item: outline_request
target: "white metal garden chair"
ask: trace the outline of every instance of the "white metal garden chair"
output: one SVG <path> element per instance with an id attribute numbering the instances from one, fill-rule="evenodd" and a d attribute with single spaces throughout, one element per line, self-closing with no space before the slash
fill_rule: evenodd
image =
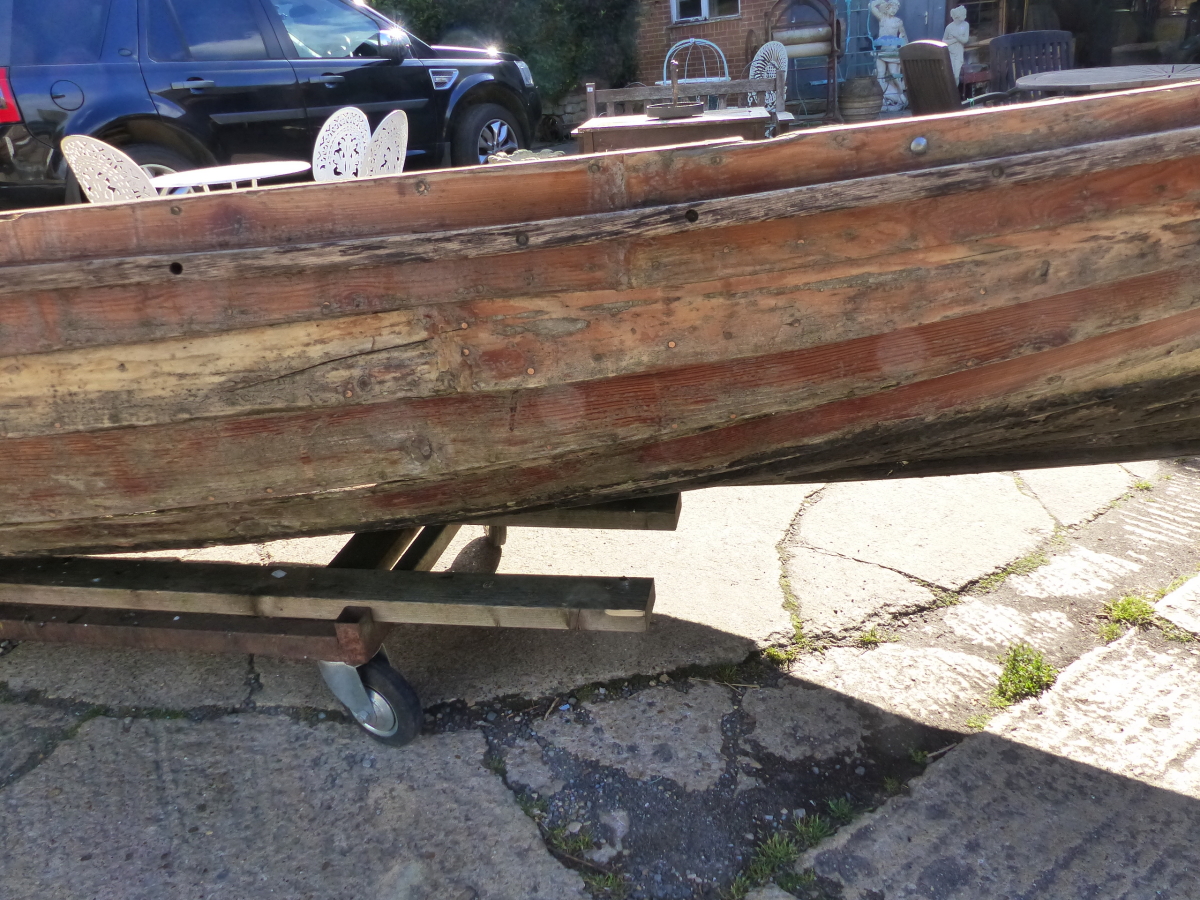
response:
<path id="1" fill-rule="evenodd" d="M 150 178 L 132 158 L 111 145 L 90 137 L 79 135 L 70 135 L 63 138 L 61 148 L 67 163 L 88 200 L 93 203 L 119 202 L 140 199 L 148 199 L 158 196 Z"/>
<path id="2" fill-rule="evenodd" d="M 349 180 L 358 178 L 363 171 L 367 148 L 372 137 L 367 116 L 356 107 L 345 107 L 334 112 L 326 121 L 318 133 L 313 153 L 312 170 L 314 180 L 318 182 Z"/>
<path id="3" fill-rule="evenodd" d="M 389 113 L 371 135 L 363 177 L 400 174 L 404 169 L 409 133 L 409 125 L 406 113 L 402 109 Z"/>

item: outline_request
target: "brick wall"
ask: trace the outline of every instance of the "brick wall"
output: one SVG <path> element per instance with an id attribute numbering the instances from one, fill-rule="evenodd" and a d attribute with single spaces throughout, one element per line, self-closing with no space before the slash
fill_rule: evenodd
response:
<path id="1" fill-rule="evenodd" d="M 747 32 L 752 30 L 755 34 L 755 46 L 764 42 L 764 15 L 775 0 L 741 0 L 739 15 L 705 22 L 673 24 L 671 20 L 671 0 L 641 0 L 638 46 L 639 52 L 638 80 L 648 84 L 661 80 L 664 59 L 670 47 L 680 40 L 691 37 L 706 39 L 720 47 L 726 58 L 732 78 L 747 77 L 750 58 L 746 54 Z"/>

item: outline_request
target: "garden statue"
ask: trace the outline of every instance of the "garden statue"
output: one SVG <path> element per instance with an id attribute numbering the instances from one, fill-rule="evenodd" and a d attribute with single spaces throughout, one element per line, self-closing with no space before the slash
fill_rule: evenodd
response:
<path id="1" fill-rule="evenodd" d="M 883 110 L 898 110 L 904 108 L 907 104 L 899 58 L 899 48 L 908 42 L 904 24 L 898 15 L 900 4 L 897 0 L 871 0 L 869 8 L 878 21 L 878 36 L 874 41 L 877 75 L 877 79 L 884 93 Z"/>
<path id="2" fill-rule="evenodd" d="M 966 20 L 967 10 L 965 6 L 960 5 L 952 8 L 950 14 L 952 21 L 946 26 L 943 37 L 943 42 L 947 44 L 953 70 L 954 79 L 957 84 L 960 80 L 964 59 L 964 50 L 969 41 L 969 24 Z"/>

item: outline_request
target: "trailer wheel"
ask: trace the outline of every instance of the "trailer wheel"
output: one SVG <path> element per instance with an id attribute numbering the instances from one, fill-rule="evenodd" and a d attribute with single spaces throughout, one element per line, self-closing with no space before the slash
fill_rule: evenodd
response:
<path id="1" fill-rule="evenodd" d="M 371 660 L 357 669 L 372 704 L 372 715 L 366 720 L 356 719 L 360 727 L 377 741 L 392 746 L 402 746 L 412 741 L 420 732 L 423 720 L 423 712 L 418 696 L 403 676 L 392 666 L 381 649 Z"/>

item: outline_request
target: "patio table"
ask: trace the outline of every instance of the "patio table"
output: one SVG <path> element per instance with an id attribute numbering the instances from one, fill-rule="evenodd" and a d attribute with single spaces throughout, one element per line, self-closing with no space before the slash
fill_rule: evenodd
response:
<path id="1" fill-rule="evenodd" d="M 706 110 L 696 116 L 674 119 L 651 118 L 643 114 L 636 115 L 602 116 L 590 119 L 578 126 L 572 133 L 579 138 L 580 152 L 587 153 L 650 147 L 734 137 L 762 139 L 771 120 L 771 112 L 764 107 Z M 787 112 L 777 115 L 781 130 L 791 123 L 793 116 Z"/>
<path id="2" fill-rule="evenodd" d="M 1076 93 L 1114 91 L 1161 85 L 1174 82 L 1200 80 L 1200 64 L 1160 64 L 1105 67 L 1074 69 L 1038 73 L 1019 77 L 1015 83 L 1017 88 L 1023 91 L 1052 91 Z"/>
<path id="3" fill-rule="evenodd" d="M 160 190 L 181 188 L 202 187 L 207 193 L 212 185 L 228 184 L 233 189 L 240 182 L 250 182 L 250 187 L 258 187 L 258 180 L 297 174 L 311 169 L 311 163 L 302 161 L 269 161 L 202 168 L 178 172 L 151 178 L 151 185 Z"/>

